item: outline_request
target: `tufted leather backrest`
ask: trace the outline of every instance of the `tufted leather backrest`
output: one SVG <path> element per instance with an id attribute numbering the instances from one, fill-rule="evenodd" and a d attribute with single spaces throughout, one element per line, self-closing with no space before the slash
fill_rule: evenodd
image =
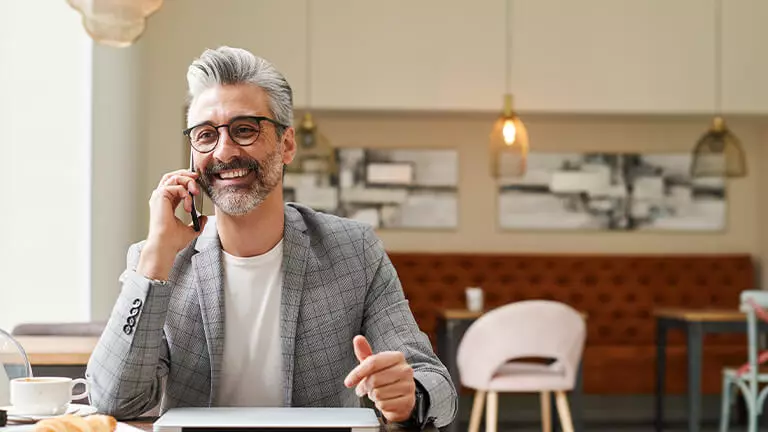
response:
<path id="1" fill-rule="evenodd" d="M 738 308 L 740 291 L 754 289 L 754 271 L 751 257 L 746 254 L 716 255 L 582 255 L 389 253 L 390 257 L 397 271 L 413 312 L 422 330 L 435 342 L 435 326 L 439 310 L 449 308 L 460 309 L 466 307 L 464 289 L 470 286 L 481 286 L 485 293 L 486 310 L 519 300 L 544 299 L 560 301 L 588 314 L 587 345 L 654 345 L 655 331 L 652 309 L 656 307 L 714 308 Z M 683 343 L 682 334 L 670 334 L 669 344 Z M 711 339 L 741 341 L 728 335 L 713 335 Z"/>

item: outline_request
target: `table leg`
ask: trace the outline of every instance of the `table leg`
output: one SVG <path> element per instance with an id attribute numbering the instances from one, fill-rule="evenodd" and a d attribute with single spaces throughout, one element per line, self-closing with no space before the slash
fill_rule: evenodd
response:
<path id="1" fill-rule="evenodd" d="M 687 351 L 688 373 L 688 432 L 700 432 L 701 405 L 701 391 L 702 357 L 703 331 L 701 323 L 695 322 L 690 322 L 687 326 Z"/>
<path id="2" fill-rule="evenodd" d="M 664 404 L 665 388 L 666 366 L 666 352 L 667 326 L 663 319 L 656 319 L 656 377 L 655 400 L 655 428 L 656 432 L 662 432 L 664 425 Z"/>
<path id="3" fill-rule="evenodd" d="M 460 395 L 461 387 L 456 358 L 457 356 L 458 345 L 461 336 L 456 334 L 457 323 L 453 320 L 440 320 L 437 329 L 437 333 L 438 357 L 445 366 L 449 373 L 458 395 Z M 459 432 L 461 428 L 461 424 L 462 420 L 460 415 L 457 415 L 454 421 L 445 428 L 445 432 Z"/>
<path id="4" fill-rule="evenodd" d="M 583 421 L 583 363 L 580 361 L 577 373 L 575 387 L 573 392 L 573 396 L 570 400 L 574 432 L 584 432 Z"/>
<path id="5" fill-rule="evenodd" d="M 458 348 L 463 334 L 460 334 L 459 329 L 460 325 L 456 322 L 452 320 L 448 320 L 446 327 L 447 328 L 448 354 L 448 366 L 447 366 L 457 393 L 460 393 L 461 385 L 460 376 L 457 363 L 457 358 Z"/>

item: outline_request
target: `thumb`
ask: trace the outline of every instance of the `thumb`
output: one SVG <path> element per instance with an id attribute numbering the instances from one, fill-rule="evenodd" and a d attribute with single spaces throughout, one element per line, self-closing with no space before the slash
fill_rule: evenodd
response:
<path id="1" fill-rule="evenodd" d="M 186 239 L 187 244 L 195 240 L 201 236 L 203 232 L 208 220 L 206 216 L 200 215 L 197 217 L 199 218 L 200 230 L 195 232 L 193 225 L 191 222 L 184 227 L 183 232 Z"/>
<path id="2" fill-rule="evenodd" d="M 357 335 L 353 340 L 353 345 L 355 354 L 357 358 L 360 362 L 364 361 L 365 359 L 373 354 L 372 348 L 365 337 L 361 335 Z"/>

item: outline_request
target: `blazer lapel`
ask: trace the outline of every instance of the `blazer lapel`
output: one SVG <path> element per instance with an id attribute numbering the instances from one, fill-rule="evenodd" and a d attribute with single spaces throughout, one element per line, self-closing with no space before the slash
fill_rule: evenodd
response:
<path id="1" fill-rule="evenodd" d="M 295 342 L 298 317 L 304 280 L 307 257 L 309 249 L 309 237 L 306 233 L 306 226 L 302 217 L 298 210 L 286 204 L 285 209 L 284 252 L 282 267 L 283 275 L 283 284 L 281 296 L 281 334 L 283 361 L 284 405 L 291 406 L 292 402 Z"/>
<path id="2" fill-rule="evenodd" d="M 199 252 L 192 256 L 192 262 L 194 270 L 195 284 L 198 294 L 203 324 L 210 361 L 211 385 L 209 399 L 209 406 L 215 406 L 218 384 L 220 379 L 224 345 L 224 306 L 223 269 L 221 261 L 221 246 L 215 223 L 215 217 L 210 216 L 204 232 L 199 236 L 195 244 L 195 249 Z"/>

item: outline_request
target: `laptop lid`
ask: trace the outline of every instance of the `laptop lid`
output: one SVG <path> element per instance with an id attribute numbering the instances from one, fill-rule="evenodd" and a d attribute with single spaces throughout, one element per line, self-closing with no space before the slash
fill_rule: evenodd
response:
<path id="1" fill-rule="evenodd" d="M 308 408 L 215 407 L 211 408 L 171 408 L 152 425 L 154 432 L 296 432 L 315 430 L 322 430 L 322 432 L 378 432 L 381 426 L 378 418 L 373 410 L 368 408 Z"/>

